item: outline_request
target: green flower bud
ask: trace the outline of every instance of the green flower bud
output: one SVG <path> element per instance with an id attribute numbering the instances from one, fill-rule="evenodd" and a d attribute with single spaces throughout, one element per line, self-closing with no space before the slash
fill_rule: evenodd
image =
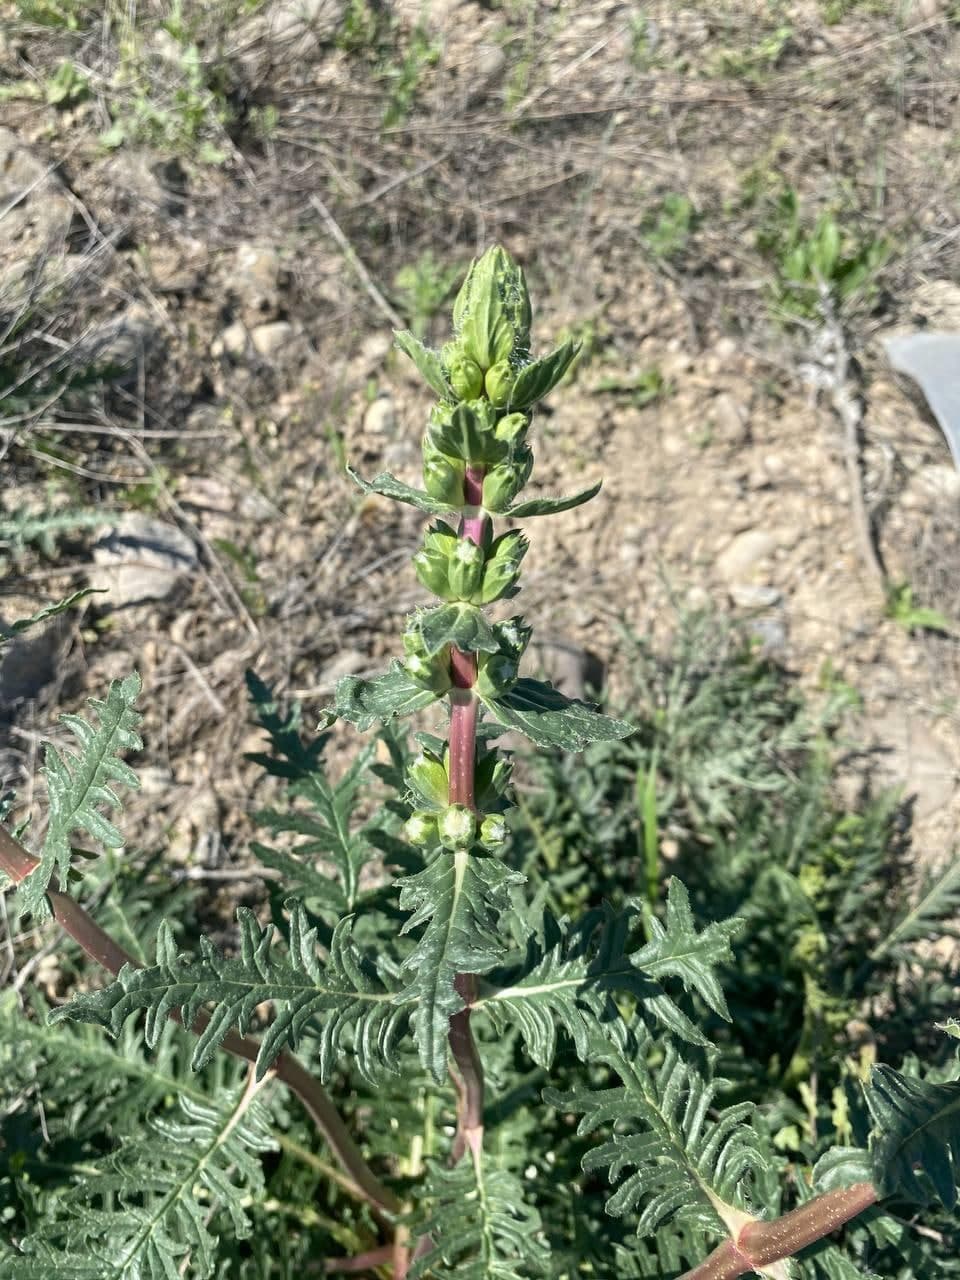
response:
<path id="1" fill-rule="evenodd" d="M 496 439 L 507 443 L 520 442 L 523 434 L 529 425 L 530 418 L 528 414 L 518 412 L 506 415 L 496 424 L 495 433 Z"/>
<path id="2" fill-rule="evenodd" d="M 532 469 L 533 459 L 532 453 L 525 445 L 517 450 L 513 459 L 495 466 L 488 471 L 483 480 L 483 504 L 486 509 L 494 513 L 506 511 L 512 504 L 517 495 L 526 483 Z"/>
<path id="3" fill-rule="evenodd" d="M 418 579 L 425 588 L 444 600 L 455 600 L 460 597 L 451 587 L 449 576 L 450 563 L 458 540 L 452 529 L 441 521 L 429 528 L 424 537 L 422 549 L 413 556 L 413 565 Z"/>
<path id="4" fill-rule="evenodd" d="M 438 837 L 438 825 L 435 815 L 421 811 L 415 811 L 408 819 L 403 828 L 404 836 L 409 843 L 418 847 L 424 847 L 434 843 Z"/>
<path id="5" fill-rule="evenodd" d="M 507 361 L 501 361 L 487 370 L 484 380 L 484 389 L 490 402 L 498 407 L 504 407 L 509 404 L 511 394 L 515 378 L 515 373 Z"/>
<path id="6" fill-rule="evenodd" d="M 505 841 L 507 833 L 506 823 L 501 815 L 489 815 L 481 822 L 479 837 L 481 844 L 490 849 L 501 847 Z"/>
<path id="7" fill-rule="evenodd" d="M 432 449 L 428 450 L 428 437 L 425 436 L 423 473 L 424 487 L 430 495 L 439 501 L 448 503 L 453 506 L 462 507 L 464 503 L 463 485 L 465 472 L 464 463 Z"/>
<path id="8" fill-rule="evenodd" d="M 494 246 L 472 264 L 454 305 L 454 326 L 458 330 L 460 349 L 484 371 L 500 361 L 508 360 L 514 352 L 525 355 L 529 347 L 531 315 L 530 301 L 522 271 L 502 248 Z"/>
<path id="9" fill-rule="evenodd" d="M 511 761 L 500 757 L 495 750 L 477 760 L 475 775 L 475 789 L 477 806 L 482 810 L 492 809 L 507 795 L 513 768 Z"/>
<path id="10" fill-rule="evenodd" d="M 503 534 L 494 540 L 488 552 L 484 569 L 479 604 L 487 604 L 515 593 L 515 584 L 519 574 L 520 564 L 529 546 L 527 538 L 517 529 Z"/>
<path id="11" fill-rule="evenodd" d="M 407 782 L 420 800 L 431 809 L 438 810 L 446 808 L 449 803 L 449 784 L 447 772 L 442 761 L 433 753 L 424 749 L 413 761 L 407 772 Z"/>
<path id="12" fill-rule="evenodd" d="M 449 647 L 446 647 L 431 659 L 417 654 L 408 655 L 402 661 L 402 666 L 415 682 L 424 688 L 439 695 L 447 693 L 451 687 Z"/>
<path id="13" fill-rule="evenodd" d="M 446 848 L 455 850 L 467 847 L 475 840 L 477 831 L 477 819 L 473 811 L 465 805 L 454 804 L 449 806 L 441 813 L 437 822 L 439 838 Z"/>
<path id="14" fill-rule="evenodd" d="M 478 364 L 467 356 L 459 353 L 453 359 L 449 366 L 449 378 L 450 384 L 458 398 L 462 401 L 476 400 L 482 393 L 484 384 L 484 376 Z"/>
<path id="15" fill-rule="evenodd" d="M 447 573 L 450 590 L 453 594 L 451 598 L 469 602 L 479 590 L 484 577 L 485 553 L 478 544 L 467 538 L 458 538 L 449 560 Z"/>
<path id="16" fill-rule="evenodd" d="M 519 616 L 494 625 L 494 630 L 500 647 L 497 653 L 478 655 L 478 676 L 475 686 L 478 696 L 496 698 L 508 692 L 518 678 L 520 661 L 532 633 L 532 628 L 523 622 Z"/>

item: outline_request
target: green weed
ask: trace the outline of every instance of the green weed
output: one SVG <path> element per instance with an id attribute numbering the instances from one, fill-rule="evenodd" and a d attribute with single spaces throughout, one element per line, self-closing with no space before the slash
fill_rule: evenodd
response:
<path id="1" fill-rule="evenodd" d="M 430 323 L 448 300 L 462 272 L 461 266 L 445 266 L 427 249 L 419 258 L 400 269 L 394 277 L 395 298 L 416 337 L 421 340 L 429 329 Z"/>
<path id="2" fill-rule="evenodd" d="M 683 254 L 698 223 L 698 214 L 691 200 L 682 194 L 671 192 L 665 195 L 655 210 L 645 218 L 642 228 L 644 243 L 654 257 L 668 261 L 678 258 Z"/>

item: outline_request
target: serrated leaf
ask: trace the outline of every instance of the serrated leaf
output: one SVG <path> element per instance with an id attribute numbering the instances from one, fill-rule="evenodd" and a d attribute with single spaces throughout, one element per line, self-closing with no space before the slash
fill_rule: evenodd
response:
<path id="1" fill-rule="evenodd" d="M 697 934 L 688 892 L 682 882 L 675 877 L 669 881 L 665 920 L 663 924 L 652 915 L 647 922 L 652 936 L 649 942 L 631 957 L 632 963 L 646 974 L 659 980 L 667 976 L 678 977 L 687 990 L 696 991 L 712 1010 L 728 1022 L 730 1017 L 722 989 L 716 975 L 715 969 L 733 962 L 730 940 L 743 930 L 743 921 L 738 919 L 712 923 Z"/>
<path id="2" fill-rule="evenodd" d="M 572 496 L 560 498 L 542 498 L 530 500 L 514 505 L 501 514 L 505 517 L 516 518 L 524 518 L 543 515 L 550 515 L 572 509 L 589 501 L 598 494 L 602 486 L 602 481 L 597 481 L 594 485 Z"/>
<path id="3" fill-rule="evenodd" d="M 546 396 L 562 379 L 579 350 L 581 344 L 572 340 L 567 340 L 552 352 L 522 368 L 516 377 L 510 398 L 510 409 L 525 409 Z"/>
<path id="4" fill-rule="evenodd" d="M 929 1202 L 929 1195 L 919 1176 L 922 1172 L 928 1177 L 936 1194 L 947 1210 L 953 1210 L 957 1203 L 957 1183 L 960 1178 L 960 1082 L 933 1083 L 907 1077 L 887 1066 L 879 1065 L 872 1069 L 865 1096 L 874 1124 L 870 1146 L 875 1179 L 883 1195 L 898 1194 L 921 1204 Z"/>
<path id="5" fill-rule="evenodd" d="M 143 744 L 136 730 L 141 718 L 134 705 L 142 687 L 137 673 L 112 682 L 106 700 L 88 699 L 99 723 L 95 727 L 77 715 L 61 717 L 78 739 L 79 752 L 60 752 L 51 745 L 47 748 L 44 771 L 47 783 L 50 812 L 45 840 L 36 868 L 21 882 L 16 900 L 18 912 L 43 915 L 47 887 L 56 875 L 60 890 L 65 890 L 69 873 L 73 832 L 80 830 L 111 849 L 122 847 L 123 839 L 117 827 L 100 812 L 104 807 L 118 809 L 121 803 L 111 783 L 138 789 L 138 779 L 130 767 L 119 758 L 118 752 L 140 750 Z"/>
<path id="6" fill-rule="evenodd" d="M 433 390 L 443 399 L 450 397 L 451 391 L 445 377 L 439 353 L 423 344 L 408 330 L 395 330 L 394 335 L 397 346 L 412 360 L 423 377 Z"/>
<path id="7" fill-rule="evenodd" d="M 197 958 L 178 954 L 169 927 L 164 925 L 158 938 L 156 965 L 141 968 L 125 965 L 116 981 L 100 991 L 82 993 L 50 1014 L 52 1022 L 65 1018 L 104 1025 L 116 1036 L 132 1011 L 146 1011 L 146 1043 L 154 1044 L 169 1017 L 175 1012 L 189 1028 L 205 1008 L 209 1021 L 197 1040 L 193 1057 L 195 1070 L 209 1062 L 231 1028 L 246 1034 L 260 1004 L 271 1002 L 275 1016 L 263 1036 L 256 1069 L 260 1079 L 286 1046 L 295 1050 L 305 1032 L 319 1033 L 318 1048 L 320 1077 L 325 1080 L 349 1045 L 362 1074 L 373 1077 L 380 1069 L 396 1067 L 396 1045 L 415 999 L 410 995 L 400 996 L 361 955 L 353 943 L 349 918 L 336 927 L 325 964 L 319 958 L 316 936 L 300 903 L 290 902 L 290 941 L 284 958 L 274 954 L 275 930 L 271 924 L 261 928 L 251 911 L 241 908 L 237 914 L 242 949 L 237 957 L 225 957 L 204 937 Z"/>
<path id="8" fill-rule="evenodd" d="M 481 652 L 496 653 L 500 647 L 491 625 L 481 609 L 467 603 L 449 603 L 430 610 L 426 610 L 417 615 L 416 622 L 428 656 L 436 655 L 448 644 L 464 652 Z"/>
<path id="9" fill-rule="evenodd" d="M 424 1184 L 418 1188 L 414 1232 L 428 1247 L 419 1251 L 408 1274 L 414 1280 L 433 1274 L 451 1280 L 527 1280 L 531 1277 L 551 1275 L 549 1247 L 543 1233 L 539 1213 L 526 1199 L 523 1183 L 510 1171 L 494 1164 L 486 1155 L 478 1160 L 464 1160 L 451 1170 L 431 1161 Z"/>
<path id="10" fill-rule="evenodd" d="M 387 673 L 368 679 L 351 676 L 339 681 L 336 690 L 334 708 L 337 717 L 348 721 L 361 731 L 380 721 L 387 721 L 396 716 L 406 715 L 425 708 L 437 700 L 439 695 L 422 687 L 406 672 L 398 661 L 394 661 Z"/>
<path id="11" fill-rule="evenodd" d="M 398 998 L 418 1002 L 414 1028 L 421 1061 L 439 1083 L 447 1076 L 447 1038 L 450 1017 L 464 1006 L 453 984 L 458 973 L 483 974 L 496 964 L 503 946 L 497 932 L 499 914 L 509 907 L 509 886 L 522 883 L 525 878 L 496 859 L 460 850 L 453 852 L 441 851 L 423 871 L 399 880 L 401 910 L 412 912 L 403 927 L 404 934 L 426 923 L 426 929 L 402 968 L 413 976 Z"/>
<path id="12" fill-rule="evenodd" d="M 854 1185 L 859 1182 L 870 1181 L 873 1177 L 873 1167 L 870 1154 L 865 1148 L 843 1147 L 832 1147 L 817 1161 L 813 1171 L 813 1186 L 817 1194 Z"/>
<path id="13" fill-rule="evenodd" d="M 640 1023 L 628 1027 L 622 1021 L 594 1031 L 591 1038 L 591 1061 L 606 1063 L 621 1081 L 617 1086 L 561 1093 L 554 1089 L 544 1091 L 544 1100 L 563 1111 L 583 1113 L 577 1132 L 584 1136 L 604 1127 L 608 1137 L 582 1159 L 584 1170 L 605 1169 L 612 1184 L 620 1181 L 627 1170 L 632 1170 L 607 1202 L 607 1212 L 615 1216 L 637 1214 L 637 1234 L 651 1238 L 669 1227 L 701 1231 L 709 1235 L 726 1234 L 717 1207 L 748 1209 L 756 1179 L 766 1179 L 776 1167 L 774 1152 L 754 1120 L 755 1110 L 750 1102 L 718 1109 L 715 1096 L 723 1082 L 713 1080 L 709 1061 L 682 1049 L 667 1037 L 654 1040 Z M 763 1184 L 762 1202 L 775 1213 L 768 1185 Z"/>
<path id="14" fill-rule="evenodd" d="M 515 729 L 523 733 L 537 745 L 543 747 L 558 747 L 566 750 L 579 751 L 590 742 L 622 739 L 635 732 L 635 727 L 592 710 L 585 702 L 568 699 L 550 684 L 522 677 L 507 693 L 496 699 L 491 698 L 482 700 L 496 720 L 506 728 Z"/>
<path id="15" fill-rule="evenodd" d="M 378 494 L 411 505 L 428 514 L 441 515 L 459 512 L 459 508 L 435 499 L 423 490 L 416 489 L 400 481 L 389 473 L 381 472 L 371 481 L 364 480 L 348 465 L 346 472 L 365 492 Z"/>
<path id="16" fill-rule="evenodd" d="M 180 1275 L 184 1258 L 190 1259 L 190 1277 L 207 1280 L 216 1269 L 218 1237 L 211 1228 L 211 1209 L 227 1211 L 234 1236 L 243 1239 L 253 1230 L 246 1208 L 264 1189 L 262 1154 L 274 1148 L 266 1110 L 246 1087 L 216 1102 L 202 1102 L 181 1096 L 178 1117 L 157 1116 L 145 1138 L 126 1139 L 116 1152 L 52 1200 L 51 1210 L 20 1243 L 25 1256 L 4 1260 L 2 1274 L 8 1280 L 169 1280 Z"/>

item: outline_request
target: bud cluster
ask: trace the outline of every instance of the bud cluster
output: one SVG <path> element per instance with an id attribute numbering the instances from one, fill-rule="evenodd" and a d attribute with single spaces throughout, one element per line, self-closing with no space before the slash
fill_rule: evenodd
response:
<path id="1" fill-rule="evenodd" d="M 482 755 L 476 764 L 476 798 L 479 814 L 465 805 L 449 803 L 449 750 L 442 757 L 425 746 L 409 767 L 406 778 L 411 794 L 418 805 L 404 826 L 405 837 L 415 846 L 427 848 L 443 847 L 452 850 L 467 848 L 477 842 L 490 851 L 503 844 L 506 837 L 506 825 L 500 811 L 507 806 L 506 796 L 512 767 L 493 750 Z"/>
<path id="2" fill-rule="evenodd" d="M 520 564 L 529 544 L 520 531 L 510 531 L 480 544 L 458 535 L 445 523 L 437 522 L 425 534 L 423 548 L 413 557 L 415 571 L 421 584 L 442 600 L 482 606 L 516 593 Z"/>

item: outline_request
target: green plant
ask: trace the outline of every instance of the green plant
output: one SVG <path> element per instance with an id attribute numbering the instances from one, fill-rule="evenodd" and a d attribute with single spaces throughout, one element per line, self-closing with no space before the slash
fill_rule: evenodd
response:
<path id="1" fill-rule="evenodd" d="M 30 829 L 0 830 L 0 867 L 13 885 L 9 917 L 49 918 L 114 980 L 101 987 L 69 945 L 56 998 L 0 1002 L 0 1202 L 10 1241 L 0 1244 L 3 1277 L 291 1277 L 317 1270 L 466 1278 L 607 1275 L 724 1280 L 755 1271 L 815 1280 L 884 1267 L 886 1276 L 956 1275 L 957 1062 L 941 1050 L 956 1019 L 956 984 L 918 944 L 949 931 L 960 905 L 960 870 L 953 864 L 909 896 L 896 849 L 896 805 L 883 800 L 852 813 L 827 800 L 827 715 L 808 717 L 780 674 L 730 634 L 694 617 L 672 664 L 639 647 L 629 721 L 568 698 L 519 670 L 532 630 L 520 616 L 490 620 L 485 607 L 514 597 L 527 538 L 492 525 L 565 511 L 595 497 L 599 484 L 567 498 L 520 497 L 534 462 L 528 440 L 532 408 L 561 381 L 577 350 L 571 340 L 533 359 L 530 304 L 522 271 L 497 247 L 473 263 L 454 304 L 454 339 L 435 351 L 404 330 L 396 339 L 438 395 L 423 440 L 423 489 L 384 473 L 358 484 L 434 517 L 413 562 L 420 583 L 440 601 L 408 618 L 401 657 L 374 678 L 346 677 L 316 733 L 251 673 L 249 692 L 268 745 L 250 758 L 276 780 L 275 802 L 255 816 L 270 838 L 252 848 L 268 874 L 260 909 L 240 908 L 234 942 L 219 947 L 153 861 L 124 876 L 116 811 L 137 776 L 120 755 L 139 750 L 138 676 L 116 681 L 90 720 L 65 717 L 77 747 L 47 750 L 48 819 L 34 856 Z M 510 729 L 537 746 L 552 813 L 512 786 L 510 757 L 496 742 Z M 333 720 L 380 733 L 342 770 L 325 767 Z M 884 1012 L 871 1051 L 848 1052 L 847 1023 L 875 1000 Z M 419 716 L 412 743 L 398 722 Z"/>
<path id="2" fill-rule="evenodd" d="M 887 615 L 906 629 L 936 631 L 951 634 L 956 630 L 955 625 L 941 611 L 914 603 L 913 588 L 907 583 L 892 583 L 888 586 L 886 607 Z"/>
<path id="3" fill-rule="evenodd" d="M 828 210 L 821 212 L 812 224 L 805 217 L 796 192 L 790 187 L 784 189 L 766 212 L 757 235 L 758 246 L 772 261 L 776 277 L 772 292 L 777 306 L 792 316 L 817 317 L 822 311 L 824 291 L 835 308 L 871 300 L 876 290 L 876 275 L 891 253 L 891 246 L 887 239 L 845 229 L 834 213 Z"/>
<path id="4" fill-rule="evenodd" d="M 387 85 L 388 99 L 382 118 L 383 129 L 393 128 L 401 124 L 408 118 L 417 98 L 426 71 L 435 66 L 439 60 L 442 46 L 422 23 L 418 23 L 413 30 L 399 60 L 387 64 L 381 74 Z"/>
<path id="5" fill-rule="evenodd" d="M 450 297 L 456 283 L 462 273 L 460 267 L 444 267 L 428 249 L 416 261 L 401 268 L 394 277 L 394 285 L 398 301 L 404 314 L 408 319 L 415 337 L 422 340 L 426 334 L 430 323 Z"/>
<path id="6" fill-rule="evenodd" d="M 655 210 L 645 218 L 642 229 L 644 241 L 649 250 L 656 258 L 667 260 L 678 258 L 685 250 L 698 221 L 698 215 L 689 197 L 669 191 L 663 198 Z"/>

